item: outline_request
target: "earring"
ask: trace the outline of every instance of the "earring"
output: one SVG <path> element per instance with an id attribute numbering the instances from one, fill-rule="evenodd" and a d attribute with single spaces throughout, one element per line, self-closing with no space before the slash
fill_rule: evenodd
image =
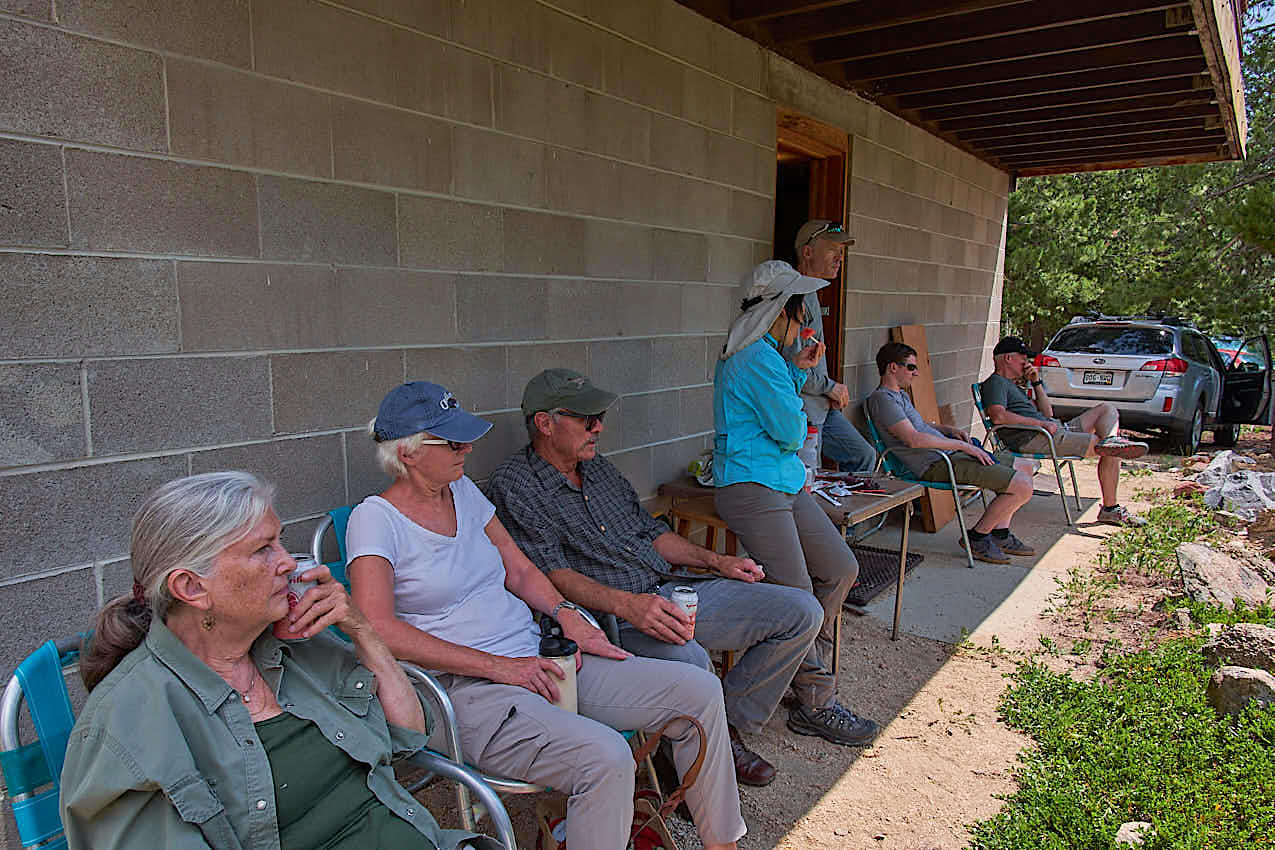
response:
<path id="1" fill-rule="evenodd" d="M 216 624 L 215 616 L 210 612 L 206 612 L 201 619 L 201 627 L 206 631 L 212 631 Z"/>

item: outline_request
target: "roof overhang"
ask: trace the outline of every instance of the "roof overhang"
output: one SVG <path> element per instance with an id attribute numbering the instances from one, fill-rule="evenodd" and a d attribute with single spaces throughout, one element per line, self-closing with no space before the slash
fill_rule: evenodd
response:
<path id="1" fill-rule="evenodd" d="M 1030 175 L 1243 158 L 1247 131 L 1239 56 L 1239 24 L 1246 0 L 754 0 L 678 0 L 685 5 L 1014 175 Z"/>

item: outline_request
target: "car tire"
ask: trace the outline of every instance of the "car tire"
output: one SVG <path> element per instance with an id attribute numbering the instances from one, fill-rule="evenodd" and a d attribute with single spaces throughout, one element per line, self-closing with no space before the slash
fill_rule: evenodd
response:
<path id="1" fill-rule="evenodd" d="M 1194 407 L 1190 418 L 1185 428 L 1180 430 L 1175 429 L 1171 435 L 1172 440 L 1177 451 L 1185 456 L 1193 455 L 1198 449 L 1202 435 L 1204 414 L 1204 401 L 1201 397 Z"/>
<path id="2" fill-rule="evenodd" d="M 1213 430 L 1213 441 L 1215 445 L 1226 447 L 1234 447 L 1237 443 L 1241 426 L 1234 424 L 1216 426 Z"/>

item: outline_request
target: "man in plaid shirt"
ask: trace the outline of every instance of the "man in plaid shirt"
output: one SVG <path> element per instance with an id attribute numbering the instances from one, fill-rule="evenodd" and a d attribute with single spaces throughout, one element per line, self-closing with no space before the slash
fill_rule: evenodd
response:
<path id="1" fill-rule="evenodd" d="M 823 610 L 812 594 L 802 590 L 761 582 L 764 570 L 751 559 L 718 554 L 685 540 L 645 512 L 628 480 L 596 450 L 604 415 L 618 396 L 594 387 L 585 377 L 567 369 L 549 369 L 529 381 L 521 401 L 531 443 L 512 455 L 493 473 L 486 490 L 500 518 L 524 553 L 542 570 L 569 601 L 618 617 L 620 645 L 637 655 L 683 661 L 712 669 L 706 649 L 744 651 L 722 683 L 739 783 L 764 786 L 774 778 L 775 767 L 743 744 L 739 733 L 755 734 L 765 725 L 791 684 L 799 700 L 807 698 L 812 686 L 804 680 L 802 663 L 823 621 Z M 669 600 L 674 585 L 691 584 L 699 595 L 694 621 Z"/>

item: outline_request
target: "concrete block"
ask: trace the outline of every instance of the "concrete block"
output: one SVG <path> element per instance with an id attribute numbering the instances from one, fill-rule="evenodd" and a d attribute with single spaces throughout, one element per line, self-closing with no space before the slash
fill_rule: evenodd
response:
<path id="1" fill-rule="evenodd" d="M 0 565 L 0 578 L 5 579 L 120 556 L 128 551 L 131 518 L 143 499 L 162 483 L 185 474 L 186 459 L 176 456 L 103 464 L 4 477 L 0 490 L 0 512 L 6 519 L 0 526 L 0 550 L 6 554 Z"/>
<path id="2" fill-rule="evenodd" d="M 393 194 L 347 186 L 263 176 L 259 180 L 261 220 L 261 251 L 264 258 L 394 266 L 397 262 L 396 205 Z"/>
<path id="3" fill-rule="evenodd" d="M 425 380 L 445 386 L 470 413 L 498 410 L 517 405 L 518 399 L 509 397 L 506 378 L 508 359 L 505 346 L 465 346 L 411 349 L 406 352 L 406 381 Z"/>
<path id="4" fill-rule="evenodd" d="M 44 21 L 52 21 L 52 0 L 0 0 L 0 9 L 16 15 L 29 17 Z"/>
<path id="5" fill-rule="evenodd" d="M 587 130 L 587 142 L 578 146 L 630 162 L 643 163 L 648 161 L 653 116 L 651 112 L 633 104 L 587 91 L 584 96 L 584 119 Z"/>
<path id="6" fill-rule="evenodd" d="M 171 146 L 173 153 L 194 158 L 317 176 L 332 176 L 330 97 L 307 89 L 208 64 L 168 59 L 167 76 Z"/>
<path id="7" fill-rule="evenodd" d="M 716 74 L 754 91 L 763 90 L 766 61 L 764 50 L 757 43 L 722 26 L 712 26 L 710 46 L 711 52 L 710 67 Z"/>
<path id="8" fill-rule="evenodd" d="M 743 231 L 734 228 L 758 228 L 761 215 L 760 208 L 764 199 L 754 196 L 747 202 L 734 199 L 735 191 L 716 184 L 695 180 L 682 178 L 677 180 L 670 195 L 666 195 L 662 205 L 667 209 L 669 196 L 675 198 L 669 221 L 658 222 L 691 229 L 721 231 L 742 235 L 748 235 Z M 768 229 L 765 238 L 768 243 L 773 235 Z M 769 206 L 765 218 L 770 219 Z"/>
<path id="9" fill-rule="evenodd" d="M 570 338 L 604 338 L 624 335 L 626 327 L 632 327 L 632 316 L 627 315 L 623 294 L 630 286 L 584 280 L 552 280 L 547 283 L 547 337 L 551 339 Z"/>
<path id="10" fill-rule="evenodd" d="M 347 504 L 355 504 L 370 495 L 382 493 L 392 482 L 392 478 L 382 470 L 377 459 L 376 444 L 366 432 L 360 429 L 345 432 L 343 436 L 345 440 L 345 465 L 347 485 Z"/>
<path id="11" fill-rule="evenodd" d="M 533 0 L 465 0 L 456 4 L 452 37 L 458 43 L 495 56 L 512 64 L 544 72 L 550 68 L 548 36 L 551 29 L 549 18 L 565 18 Z"/>
<path id="12" fill-rule="evenodd" d="M 606 454 L 607 459 L 615 466 L 634 489 L 640 500 L 654 495 L 657 487 L 651 473 L 651 464 L 652 450 L 649 446 L 622 451 L 615 451 Z"/>
<path id="13" fill-rule="evenodd" d="M 459 281 L 457 292 L 457 309 L 459 338 L 469 341 L 522 340 L 544 339 L 547 321 L 546 282 L 538 279 L 506 277 L 468 277 Z"/>
<path id="14" fill-rule="evenodd" d="M 87 456 L 79 366 L 72 364 L 52 364 L 22 364 L 0 365 L 0 467 L 27 465 Z"/>
<path id="15" fill-rule="evenodd" d="M 721 132 L 729 132 L 731 127 L 731 86 L 714 77 L 693 68 L 682 66 L 682 102 L 679 114 L 687 119 Z"/>
<path id="16" fill-rule="evenodd" d="M 7 613 L 0 621 L 0 668 L 11 672 L 28 655 L 48 639 L 62 637 L 91 628 L 94 615 L 98 607 L 95 575 L 92 568 L 85 568 L 41 579 L 0 587 L 0 604 Z M 18 846 L 15 835 L 13 846 Z"/>
<path id="17" fill-rule="evenodd" d="M 701 178 L 708 177 L 714 169 L 715 164 L 710 161 L 710 138 L 715 134 L 699 125 L 668 116 L 654 115 L 651 120 L 650 161 L 652 165 L 675 172 Z"/>
<path id="18" fill-rule="evenodd" d="M 695 434 L 714 431 L 713 387 L 705 386 L 680 390 L 680 415 L 678 433 L 685 434 Z"/>
<path id="19" fill-rule="evenodd" d="M 653 272 L 655 280 L 698 282 L 706 280 L 708 269 L 708 237 L 698 234 L 667 230 L 656 230 L 652 232 Z"/>
<path id="20" fill-rule="evenodd" d="M 584 274 L 586 269 L 585 243 L 587 224 L 584 219 L 529 211 L 508 209 L 503 211 L 504 234 L 504 271 L 513 273 L 564 275 Z"/>
<path id="21" fill-rule="evenodd" d="M 473 271 L 498 271 L 502 265 L 504 223 L 501 209 L 493 206 L 463 203 L 448 200 L 400 195 L 398 200 L 400 260 L 402 266 Z"/>
<path id="22" fill-rule="evenodd" d="M 514 65 L 497 63 L 495 67 L 495 127 L 515 135 L 588 149 L 585 122 L 584 89 Z M 547 115 L 553 116 L 553 120 L 544 120 Z"/>
<path id="23" fill-rule="evenodd" d="M 648 42 L 653 38 L 653 18 L 650 5 L 639 5 L 623 0 L 588 0 L 577 12 L 610 29 L 639 41 Z M 573 3 L 579 0 L 568 0 Z"/>
<path id="24" fill-rule="evenodd" d="M 607 37 L 601 30 L 579 20 L 552 10 L 545 10 L 545 46 L 548 56 L 548 72 L 555 77 L 597 89 L 602 89 L 605 48 Z"/>
<path id="25" fill-rule="evenodd" d="M 707 237 L 708 251 L 708 270 L 706 280 L 710 282 L 739 284 L 755 265 L 753 258 L 754 245 L 750 240 L 715 235 Z"/>
<path id="26" fill-rule="evenodd" d="M 731 233 L 752 238 L 759 241 L 769 241 L 772 237 L 774 229 L 773 215 L 774 211 L 773 198 L 736 190 L 730 190 L 729 219 L 728 228 Z"/>
<path id="27" fill-rule="evenodd" d="M 66 153 L 72 247 L 94 250 L 148 251 L 206 256 L 256 256 L 258 252 L 256 187 L 252 175 L 227 169 L 192 166 L 179 163 L 69 149 Z"/>
<path id="28" fill-rule="evenodd" d="M 591 276 L 606 277 L 618 277 L 642 280 L 651 280 L 653 263 L 652 250 L 652 229 L 638 225 L 627 225 L 586 219 L 584 226 L 585 273 Z"/>
<path id="29" fill-rule="evenodd" d="M 654 387 L 681 387 L 702 384 L 707 380 L 703 367 L 705 354 L 705 339 L 701 335 L 688 336 L 664 337 L 652 340 L 652 381 Z"/>
<path id="30" fill-rule="evenodd" d="M 95 456 L 232 442 L 264 437 L 270 434 L 270 386 L 265 357 L 227 358 L 128 359 L 90 362 L 87 372 L 91 434 Z"/>
<path id="31" fill-rule="evenodd" d="M 620 334 L 627 336 L 646 336 L 665 333 L 678 327 L 681 321 L 680 308 L 681 294 L 679 285 L 634 283 L 619 288 Z"/>
<path id="32" fill-rule="evenodd" d="M 473 444 L 474 450 L 466 456 L 465 474 L 475 481 L 484 482 L 489 478 L 494 469 L 514 452 L 527 445 L 528 441 L 523 418 L 520 412 L 515 411 L 484 417 L 493 423 L 492 429 L 482 438 Z"/>
<path id="33" fill-rule="evenodd" d="M 156 55 L 11 20 L 1 20 L 0 25 L 0 67 L 4 68 L 4 84 L 0 89 L 0 128 L 11 132 L 111 145 L 126 148 L 158 152 L 167 150 L 162 60 Z"/>
<path id="34" fill-rule="evenodd" d="M 403 354 L 398 351 L 344 351 L 307 354 L 275 355 L 270 358 L 274 429 L 277 435 L 324 429 L 361 426 L 374 417 L 381 401 L 388 391 L 403 382 Z"/>
<path id="35" fill-rule="evenodd" d="M 588 374 L 595 385 L 620 395 L 647 392 L 653 388 L 652 343 L 651 339 L 637 339 L 588 343 Z"/>
<path id="36" fill-rule="evenodd" d="M 724 332 L 738 312 L 738 291 L 736 287 L 714 286 L 694 286 L 688 285 L 682 287 L 682 332 Z"/>
<path id="37" fill-rule="evenodd" d="M 486 57 L 442 43 L 438 57 L 425 68 L 423 73 L 412 78 L 418 85 L 429 76 L 436 80 L 441 77 L 444 97 L 444 114 L 447 118 L 481 126 L 493 126 L 493 62 Z M 402 100 L 400 105 L 424 111 L 433 111 L 424 108 L 435 95 L 436 82 L 426 82 L 424 90 Z M 415 55 L 432 59 L 432 52 L 420 52 Z"/>
<path id="38" fill-rule="evenodd" d="M 611 216 L 624 220 L 669 226 L 684 226 L 682 222 L 685 217 L 678 208 L 680 189 L 688 178 L 678 175 L 658 171 L 634 165 L 623 164 L 618 167 L 619 183 L 618 195 L 614 198 Z"/>
<path id="39" fill-rule="evenodd" d="M 624 423 L 624 441 L 626 449 L 675 437 L 680 431 L 680 390 L 626 396 L 622 412 Z"/>
<path id="40" fill-rule="evenodd" d="M 35 246 L 66 246 L 68 242 L 65 193 L 63 185 L 61 151 L 56 147 L 0 139 L 0 244 Z"/>
<path id="41" fill-rule="evenodd" d="M 775 190 L 774 173 L 775 154 L 773 149 L 763 148 L 738 138 L 718 133 L 709 133 L 707 137 L 709 146 L 706 172 L 703 176 L 718 182 L 745 189 L 767 193 L 773 196 Z"/>
<path id="42" fill-rule="evenodd" d="M 115 354 L 145 354 L 177 351 L 178 321 L 172 262 L 151 260 L 17 254 L 0 254 L 0 302 L 7 306 L 0 314 L 0 336 L 10 357 L 72 357 Z"/>
<path id="43" fill-rule="evenodd" d="M 187 351 L 223 351 L 327 347 L 337 344 L 342 323 L 351 318 L 341 315 L 335 273 L 331 266 L 316 266 L 203 262 L 177 262 L 177 279 L 181 314 L 182 350 Z"/>
<path id="44" fill-rule="evenodd" d="M 681 115 L 683 100 L 683 65 L 644 46 L 616 39 L 607 44 L 604 68 L 605 90 L 611 94 L 670 115 Z"/>
<path id="45" fill-rule="evenodd" d="M 127 593 L 131 595 L 134 578 L 129 557 L 124 559 L 98 565 L 96 569 L 101 585 L 102 594 L 101 598 L 103 603 L 109 601 L 115 597 Z"/>
<path id="46" fill-rule="evenodd" d="M 373 16 L 381 18 L 432 34 L 445 37 L 449 33 L 453 16 L 452 4 L 447 0 L 343 0 L 343 5 L 363 11 Z"/>
<path id="47" fill-rule="evenodd" d="M 448 192 L 451 181 L 451 126 L 445 122 L 395 109 L 377 106 L 344 98 L 335 98 L 333 104 L 333 159 L 336 177 L 340 179 L 435 192 Z"/>
<path id="48" fill-rule="evenodd" d="M 598 452 L 605 455 L 625 449 L 624 409 L 625 399 L 620 397 L 607 411 L 605 425 L 598 438 L 597 446 Z"/>
<path id="49" fill-rule="evenodd" d="M 222 470 L 244 470 L 276 486 L 274 505 L 278 516 L 285 521 L 319 513 L 346 503 L 344 460 L 341 434 L 327 434 L 306 438 L 279 440 L 191 453 L 191 474 Z"/>
<path id="50" fill-rule="evenodd" d="M 652 45 L 663 52 L 703 69 L 708 69 L 712 61 L 712 37 L 715 26 L 712 21 L 691 9 L 676 3 L 652 4 Z"/>
<path id="51" fill-rule="evenodd" d="M 543 144 L 516 138 L 492 131 L 456 126 L 454 130 L 453 158 L 454 192 L 457 196 L 540 208 L 546 204 L 546 150 Z"/>
<path id="52" fill-rule="evenodd" d="M 337 273 L 338 311 L 340 318 L 338 338 L 341 345 L 349 346 L 415 344 L 436 344 L 456 340 L 456 277 L 450 274 L 415 272 L 401 270 L 341 268 Z"/>
<path id="53" fill-rule="evenodd" d="M 705 371 L 706 379 L 710 382 L 714 381 L 715 371 L 727 338 L 725 334 L 708 334 L 704 336 L 706 349 L 705 364 Z"/>
<path id="54" fill-rule="evenodd" d="M 252 59 L 249 4 L 239 0 L 126 0 L 122 2 L 103 3 L 92 0 L 57 0 L 57 15 L 60 24 L 68 29 L 178 54 L 204 58 L 227 64 L 248 67 Z"/>
<path id="55" fill-rule="evenodd" d="M 683 439 L 652 447 L 652 472 L 656 485 L 675 480 L 685 475 L 689 462 L 699 456 L 703 448 L 703 439 L 699 437 L 689 437 Z"/>
<path id="56" fill-rule="evenodd" d="M 580 214 L 613 216 L 620 185 L 619 165 L 612 160 L 560 148 L 550 148 L 547 155 L 547 205 L 552 210 Z"/>
<path id="57" fill-rule="evenodd" d="M 511 346 L 508 350 L 508 368 L 506 376 L 506 406 L 520 408 L 524 391 L 528 382 L 543 370 L 554 368 L 567 368 L 583 374 L 588 374 L 588 353 L 586 343 L 554 343 L 546 344 Z"/>

